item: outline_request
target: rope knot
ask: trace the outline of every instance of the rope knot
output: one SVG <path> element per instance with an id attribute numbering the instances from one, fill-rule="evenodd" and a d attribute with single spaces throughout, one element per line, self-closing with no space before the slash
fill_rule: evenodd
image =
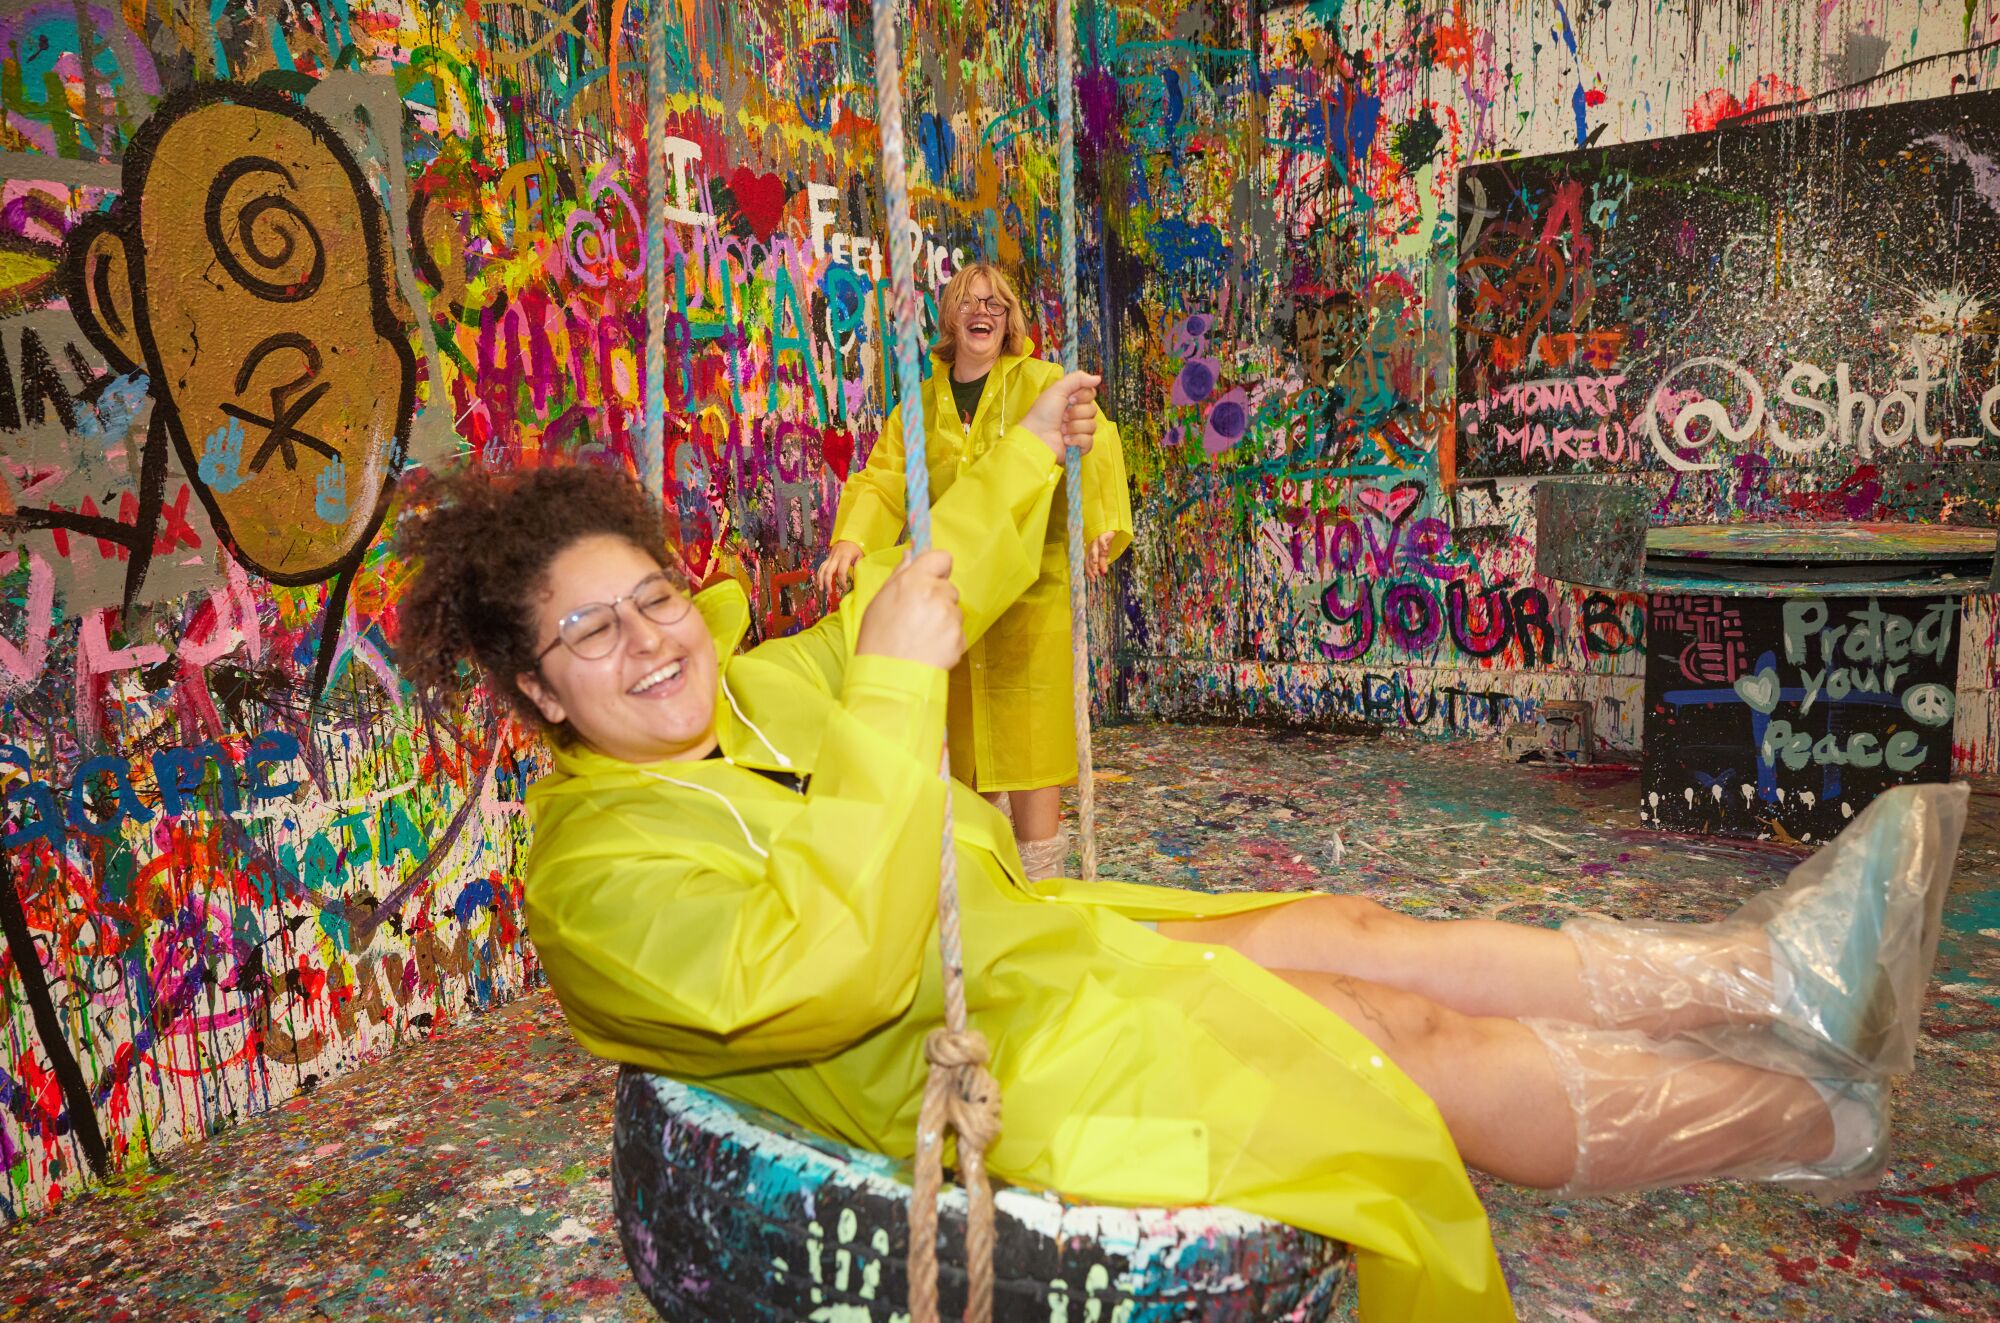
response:
<path id="1" fill-rule="evenodd" d="M 996 1079 L 985 1067 L 989 1052 L 983 1035 L 975 1030 L 956 1032 L 946 1029 L 932 1031 L 925 1040 L 925 1055 L 932 1071 L 927 1093 L 934 1088 L 941 1091 L 945 1117 L 959 1138 L 960 1166 L 963 1171 L 983 1168 L 983 1154 L 1000 1132 L 1000 1089 Z"/>
<path id="2" fill-rule="evenodd" d="M 926 1061 L 932 1066 L 949 1069 L 961 1069 L 965 1067 L 983 1067 L 988 1059 L 988 1047 L 982 1033 L 971 1029 L 955 1032 L 947 1028 L 934 1030 L 926 1036 L 924 1047 Z"/>
<path id="3" fill-rule="evenodd" d="M 910 1252 L 911 1319 L 931 1323 L 938 1319 L 936 1277 L 937 1199 L 943 1183 L 942 1152 L 946 1130 L 957 1132 L 959 1172 L 968 1197 L 966 1252 L 969 1276 L 967 1314 L 970 1323 L 987 1323 L 991 1316 L 992 1250 L 996 1234 L 992 1193 L 985 1169 L 985 1152 L 1000 1132 L 1000 1089 L 997 1081 L 985 1066 L 989 1053 L 985 1037 L 976 1030 L 933 1029 L 925 1038 L 924 1054 L 929 1067 L 918 1120 L 918 1144 L 911 1211 Z"/>

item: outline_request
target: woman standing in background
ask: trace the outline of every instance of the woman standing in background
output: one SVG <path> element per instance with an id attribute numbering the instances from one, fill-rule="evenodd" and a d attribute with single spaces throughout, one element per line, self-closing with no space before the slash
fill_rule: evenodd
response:
<path id="1" fill-rule="evenodd" d="M 1040 577 L 950 673 L 948 725 L 953 775 L 997 802 L 1005 794 L 1024 868 L 1036 880 L 1062 873 L 1070 845 L 1061 821 L 1060 788 L 1077 777 L 1065 494 L 1059 492 L 1043 546 Z M 924 391 L 927 458 L 933 500 L 942 496 L 964 470 L 988 455 L 1039 394 L 1063 376 L 1060 365 L 1036 358 L 1018 295 L 1005 274 L 991 263 L 971 263 L 954 275 L 940 295 L 940 329 Z M 900 406 L 887 417 L 865 468 L 849 477 L 842 493 L 828 554 L 815 579 L 828 596 L 846 587 L 853 567 L 864 555 L 895 545 L 906 536 L 903 428 Z M 1100 410 L 1094 444 L 1083 460 L 1083 518 L 1089 574 L 1099 578 L 1132 541 L 1132 518 L 1118 429 Z"/>

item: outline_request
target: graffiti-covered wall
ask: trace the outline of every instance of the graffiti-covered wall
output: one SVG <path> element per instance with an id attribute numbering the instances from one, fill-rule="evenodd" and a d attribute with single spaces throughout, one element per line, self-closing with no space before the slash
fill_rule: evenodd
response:
<path id="1" fill-rule="evenodd" d="M 518 991 L 537 976 L 520 920 L 521 795 L 541 761 L 488 694 L 413 694 L 393 664 L 405 566 L 393 546 L 398 514 L 441 469 L 632 463 L 642 390 L 646 5 L 620 0 L 430 4 L 417 0 L 168 0 L 122 5 L 30 0 L 0 12 L 0 744 L 8 877 L 0 888 L 0 1218 L 33 1213 L 176 1143 L 263 1110 L 393 1045 Z M 662 149 L 669 186 L 666 457 L 672 520 L 692 575 L 742 578 L 770 635 L 817 617 L 809 582 L 843 477 L 866 458 L 887 403 L 879 361 L 883 261 L 867 10 L 674 0 L 660 14 L 671 94 Z M 908 61 L 924 288 L 934 290 L 969 253 L 991 253 L 1021 269 L 1047 328 L 1055 211 L 1041 10 L 998 5 L 929 20 Z"/>
<path id="2" fill-rule="evenodd" d="M 1899 129 L 1919 159 L 1842 127 L 1855 111 L 1987 88 L 2000 68 L 2000 9 L 1988 0 L 1581 4 L 1559 0 L 1340 1 L 1308 4 L 1104 4 L 1091 9 L 1085 84 L 1086 168 L 1104 213 L 1099 267 L 1116 409 L 1129 425 L 1143 526 L 1121 619 L 1120 692 L 1127 711 L 1181 715 L 1264 715 L 1445 734 L 1491 734 L 1552 698 L 1589 698 L 1613 742 L 1637 748 L 1643 705 L 1644 600 L 1537 577 L 1533 479 L 1568 472 L 1644 488 L 1657 524 L 1778 518 L 1927 519 L 1975 512 L 1949 461 L 1995 457 L 2000 437 L 1975 416 L 1991 375 L 1943 386 L 1947 364 L 1989 363 L 1994 276 L 1965 237 L 1996 222 L 1995 161 L 1968 135 Z M 1752 423 L 1732 366 L 1763 372 L 1775 406 L 1789 362 L 1825 360 L 1826 383 L 1802 382 L 1828 416 L 1847 405 L 1847 359 L 1893 445 L 1902 439 L 1889 397 L 1899 373 L 1929 371 L 1971 446 L 1806 445 L 1811 431 L 1775 408 Z M 1704 176 L 1692 146 L 1683 172 L 1611 162 L 1584 189 L 1480 193 L 1510 159 L 1697 134 L 1750 122 L 1773 123 L 1758 150 L 1786 188 Z M 1955 754 L 1960 767 L 1991 765 L 1992 609 L 1978 598 L 1968 612 Z M 1685 415 L 1697 449 L 1678 463 L 1616 426 L 1609 378 L 1664 373 L 1700 359 L 1658 402 L 1670 430 Z M 1939 468 L 1898 482 L 1890 470 L 1913 460 Z M 1848 251 L 1820 241 L 1849 231 Z"/>

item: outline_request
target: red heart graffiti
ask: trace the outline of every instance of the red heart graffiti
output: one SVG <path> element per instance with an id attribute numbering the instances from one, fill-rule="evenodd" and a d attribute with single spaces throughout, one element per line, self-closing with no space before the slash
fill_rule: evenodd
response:
<path id="1" fill-rule="evenodd" d="M 743 166 L 731 171 L 728 182 L 738 208 L 760 241 L 767 241 L 782 221 L 787 198 L 784 180 L 777 174 L 757 174 Z"/>
<path id="2" fill-rule="evenodd" d="M 822 438 L 822 449 L 825 462 L 837 480 L 844 481 L 849 475 L 854 448 L 854 435 L 845 428 L 827 429 Z"/>
<path id="3" fill-rule="evenodd" d="M 1394 526 L 1417 500 L 1422 492 L 1419 485 L 1406 483 L 1387 491 L 1371 488 L 1361 488 L 1357 493 L 1359 502 Z"/>

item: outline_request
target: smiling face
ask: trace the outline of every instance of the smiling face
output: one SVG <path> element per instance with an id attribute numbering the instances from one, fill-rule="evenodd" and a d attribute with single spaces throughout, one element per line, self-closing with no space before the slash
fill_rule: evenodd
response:
<path id="1" fill-rule="evenodd" d="M 547 651 L 536 671 L 517 675 L 517 683 L 551 724 L 567 723 L 584 742 L 609 757 L 635 763 L 702 758 L 715 746 L 714 715 L 720 676 L 714 643 L 700 611 L 690 608 L 674 623 L 662 625 L 642 614 L 632 600 L 617 603 L 617 634 L 608 656 L 587 660 L 559 642 Z M 624 538 L 597 534 L 576 541 L 553 558 L 540 591 L 533 595 L 537 650 L 558 639 L 563 622 L 584 608 L 626 595 L 662 570 L 658 561 Z"/>
<path id="2" fill-rule="evenodd" d="M 1002 356 L 1032 352 L 1020 301 L 1003 271 L 987 263 L 970 263 L 956 273 L 941 292 L 939 306 L 940 322 L 935 354 L 953 367 L 952 377 L 966 382 L 985 374 Z"/>
<path id="3" fill-rule="evenodd" d="M 1007 320 L 1004 301 L 984 272 L 972 275 L 956 310 L 958 333 L 958 352 L 954 363 L 955 375 L 964 380 L 970 380 L 984 374 L 1000 356 Z"/>

